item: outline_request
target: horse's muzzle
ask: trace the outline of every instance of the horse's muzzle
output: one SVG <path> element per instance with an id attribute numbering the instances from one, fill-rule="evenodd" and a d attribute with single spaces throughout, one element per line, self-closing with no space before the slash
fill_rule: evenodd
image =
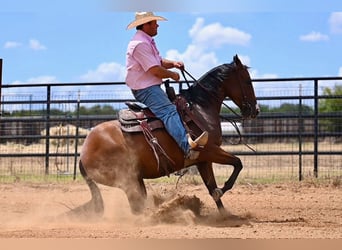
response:
<path id="1" fill-rule="evenodd" d="M 241 110 L 242 115 L 244 119 L 252 119 L 256 118 L 259 113 L 260 113 L 260 109 L 258 104 L 252 105 L 248 103 L 244 103 Z"/>

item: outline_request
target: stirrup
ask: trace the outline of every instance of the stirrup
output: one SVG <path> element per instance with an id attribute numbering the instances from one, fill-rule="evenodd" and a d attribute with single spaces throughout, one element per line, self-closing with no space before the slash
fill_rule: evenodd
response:
<path id="1" fill-rule="evenodd" d="M 194 149 L 198 147 L 203 147 L 207 144 L 208 140 L 208 132 L 206 131 L 204 131 L 199 137 L 194 140 L 192 140 L 191 136 L 188 134 L 187 133 L 188 142 L 192 150 L 193 149 Z"/>

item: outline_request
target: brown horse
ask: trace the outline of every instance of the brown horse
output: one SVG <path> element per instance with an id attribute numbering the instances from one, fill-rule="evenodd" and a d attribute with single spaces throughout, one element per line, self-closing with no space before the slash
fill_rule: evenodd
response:
<path id="1" fill-rule="evenodd" d="M 183 153 L 174 140 L 164 129 L 158 129 L 152 132 L 168 156 L 172 159 L 175 164 L 169 167 L 170 173 L 175 172 L 192 165 L 196 165 L 204 183 L 215 202 L 220 212 L 226 212 L 220 198 L 226 191 L 232 188 L 242 168 L 242 164 L 239 158 L 223 150 L 220 146 L 222 142 L 222 133 L 220 123 L 220 109 L 225 98 L 228 97 L 240 108 L 242 119 L 255 118 L 259 112 L 254 91 L 248 69 L 236 55 L 231 64 L 224 64 L 214 68 L 207 73 L 186 90 L 181 93 L 192 106 L 192 113 L 209 134 L 208 142 L 197 160 L 185 160 Z M 158 178 L 166 174 L 159 169 L 155 155 L 142 133 L 127 133 L 122 131 L 119 121 L 114 120 L 99 124 L 89 133 L 85 141 L 81 152 L 79 165 L 81 173 L 85 179 L 90 189 L 92 198 L 83 208 L 91 209 L 102 215 L 104 209 L 102 196 L 96 183 L 120 188 L 126 193 L 132 212 L 137 213 L 142 212 L 147 194 L 143 179 Z M 217 187 L 213 171 L 212 163 L 233 165 L 234 169 L 231 175 L 222 188 Z M 196 135 L 200 132 L 196 126 L 190 127 Z"/>

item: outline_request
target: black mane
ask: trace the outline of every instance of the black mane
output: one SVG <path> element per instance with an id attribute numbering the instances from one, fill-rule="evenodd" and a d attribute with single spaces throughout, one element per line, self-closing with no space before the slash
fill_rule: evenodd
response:
<path id="1" fill-rule="evenodd" d="M 190 103 L 198 103 L 204 105 L 209 104 L 212 97 L 214 96 L 218 98 L 219 96 L 220 84 L 228 78 L 231 72 L 235 69 L 236 65 L 233 61 L 232 63 L 220 65 L 212 69 L 206 73 L 196 82 L 187 90 L 183 90 L 182 93 L 185 97 Z"/>

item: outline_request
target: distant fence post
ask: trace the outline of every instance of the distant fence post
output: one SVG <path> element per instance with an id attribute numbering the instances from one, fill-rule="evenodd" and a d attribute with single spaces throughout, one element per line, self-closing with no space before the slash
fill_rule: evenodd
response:
<path id="1" fill-rule="evenodd" d="M 80 89 L 78 92 L 77 104 L 76 115 L 76 127 L 75 140 L 75 144 L 74 161 L 74 167 L 73 180 L 76 180 L 77 170 L 77 165 L 78 147 L 79 134 L 80 120 Z"/>
<path id="2" fill-rule="evenodd" d="M 49 173 L 49 163 L 50 145 L 50 114 L 51 92 L 51 85 L 47 85 L 47 92 L 46 109 L 46 113 L 45 126 L 46 132 L 45 137 L 45 174 L 48 175 Z"/>
<path id="3" fill-rule="evenodd" d="M 318 177 L 318 135 L 319 131 L 318 112 L 319 105 L 318 92 L 318 79 L 315 79 L 314 82 L 314 175 L 317 179 Z"/>
<path id="4" fill-rule="evenodd" d="M 302 84 L 300 84 L 299 87 L 299 106 L 298 123 L 298 133 L 299 151 L 299 181 L 302 181 L 303 177 L 302 168 L 302 138 L 303 126 L 302 109 Z"/>

